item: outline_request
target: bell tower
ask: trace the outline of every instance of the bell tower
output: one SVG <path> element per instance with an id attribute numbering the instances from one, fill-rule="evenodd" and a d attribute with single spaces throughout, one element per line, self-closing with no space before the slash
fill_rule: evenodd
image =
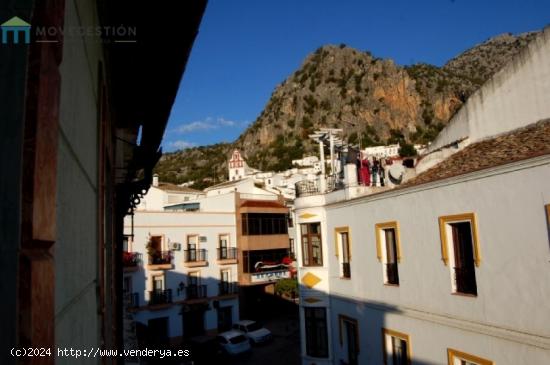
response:
<path id="1" fill-rule="evenodd" d="M 245 177 L 245 173 L 246 163 L 242 157 L 239 150 L 235 149 L 232 154 L 232 156 L 228 163 L 229 175 L 229 181 L 233 181 L 241 179 Z"/>

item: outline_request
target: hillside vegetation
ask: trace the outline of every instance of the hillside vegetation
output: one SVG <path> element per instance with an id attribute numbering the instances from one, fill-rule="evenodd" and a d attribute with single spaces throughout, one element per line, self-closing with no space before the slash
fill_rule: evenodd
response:
<path id="1" fill-rule="evenodd" d="M 306 57 L 301 67 L 275 88 L 264 109 L 254 122 L 234 142 L 193 148 L 165 154 L 156 168 L 162 180 L 177 183 L 195 181 L 194 187 L 203 188 L 227 179 L 226 161 L 232 149 L 240 148 L 248 160 L 249 165 L 260 169 L 280 171 L 291 167 L 291 160 L 316 151 L 316 147 L 308 139 L 309 134 L 320 127 L 344 128 L 344 140 L 357 144 L 360 138 L 363 147 L 390 143 L 427 143 L 433 139 L 470 95 L 534 38 L 536 32 L 517 35 L 506 34 L 495 37 L 462 53 L 448 62 L 442 67 L 421 63 L 404 67 L 397 65 L 390 59 L 377 58 L 369 52 L 363 52 L 344 45 L 329 45 L 321 47 Z"/>

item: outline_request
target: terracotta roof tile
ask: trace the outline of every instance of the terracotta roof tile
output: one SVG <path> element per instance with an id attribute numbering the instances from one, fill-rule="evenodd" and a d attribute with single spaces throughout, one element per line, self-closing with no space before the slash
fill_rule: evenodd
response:
<path id="1" fill-rule="evenodd" d="M 405 183 L 402 187 L 417 185 L 461 175 L 468 173 L 539 156 L 550 154 L 550 119 L 546 119 L 519 129 L 485 140 L 471 144 L 462 150 L 452 155 L 435 166 Z"/>
<path id="2" fill-rule="evenodd" d="M 286 208 L 286 207 L 277 201 L 269 201 L 249 200 L 245 200 L 241 205 L 241 207 L 259 207 L 282 208 Z"/>
<path id="3" fill-rule="evenodd" d="M 156 187 L 158 188 L 165 191 L 181 192 L 186 193 L 193 193 L 198 194 L 202 193 L 202 191 L 194 189 L 187 187 L 179 186 L 174 184 L 168 183 L 159 182 L 158 186 Z"/>

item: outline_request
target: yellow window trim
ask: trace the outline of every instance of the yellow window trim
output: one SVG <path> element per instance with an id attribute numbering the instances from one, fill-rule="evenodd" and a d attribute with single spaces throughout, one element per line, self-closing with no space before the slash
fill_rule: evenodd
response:
<path id="1" fill-rule="evenodd" d="M 392 228 L 395 230 L 395 234 L 397 253 L 396 251 L 397 257 L 397 261 L 401 263 L 402 254 L 400 238 L 400 232 L 399 223 L 396 221 L 389 221 L 391 222 L 377 223 L 375 226 L 376 243 L 377 257 L 380 262 L 382 261 L 382 239 L 381 235 L 383 230 L 386 229 Z"/>
<path id="2" fill-rule="evenodd" d="M 469 221 L 471 226 L 472 233 L 472 237 L 474 258 L 475 265 L 479 268 L 481 261 L 481 254 L 478 237 L 478 229 L 476 215 L 475 213 L 463 213 L 465 214 L 460 214 L 443 216 L 439 217 L 439 224 L 441 247 L 441 252 L 442 260 L 446 266 L 449 260 L 448 255 L 448 244 L 446 226 L 448 224 L 458 222 Z"/>
<path id="3" fill-rule="evenodd" d="M 356 340 L 356 345 L 357 353 L 361 352 L 360 351 L 360 350 L 359 327 L 358 322 L 356 319 L 343 315 L 339 314 L 339 342 L 342 347 L 343 345 L 343 335 L 344 321 L 347 321 L 355 324 L 356 334 L 355 332 Z"/>
<path id="4" fill-rule="evenodd" d="M 406 341 L 407 351 L 407 363 L 411 365 L 411 361 L 412 355 L 411 348 L 410 335 L 400 332 L 384 328 L 382 328 L 382 343 L 383 357 L 384 365 L 387 365 L 387 361 L 386 342 L 386 335 L 394 337 L 399 338 Z"/>
<path id="5" fill-rule="evenodd" d="M 459 351 L 454 349 L 448 348 L 448 365 L 454 365 L 454 361 L 456 358 L 471 362 L 474 362 L 475 364 L 482 365 L 494 365 L 494 362 L 486 359 Z"/>
<path id="6" fill-rule="evenodd" d="M 545 205 L 546 216 L 548 228 L 549 232 L 550 230 L 550 204 L 546 204 L 548 205 Z"/>
<path id="7" fill-rule="evenodd" d="M 339 234 L 343 232 L 347 232 L 348 234 L 349 255 L 349 259 L 351 260 L 352 254 L 351 255 L 352 249 L 352 245 L 350 229 L 348 226 L 344 226 L 340 227 L 336 227 L 334 230 L 334 238 L 335 256 L 339 258 L 339 244 L 338 246 L 339 238 Z"/>

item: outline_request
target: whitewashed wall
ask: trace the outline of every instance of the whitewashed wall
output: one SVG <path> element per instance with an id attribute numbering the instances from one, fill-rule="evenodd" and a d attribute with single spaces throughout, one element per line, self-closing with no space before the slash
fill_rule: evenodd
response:
<path id="1" fill-rule="evenodd" d="M 200 284 L 207 285 L 207 292 L 209 297 L 218 295 L 218 285 L 220 281 L 220 270 L 231 270 L 230 282 L 238 282 L 237 264 L 221 265 L 216 264 L 219 234 L 228 234 L 230 238 L 229 243 L 230 247 L 236 247 L 236 227 L 235 214 L 231 212 L 160 212 L 138 211 L 134 217 L 134 241 L 131 248 L 133 252 L 141 252 L 143 257 L 143 265 L 138 272 L 124 274 L 132 277 L 133 292 L 139 293 L 140 306 L 148 302 L 149 298 L 149 292 L 152 288 L 152 275 L 164 273 L 165 289 L 172 289 L 173 301 L 180 301 L 185 299 L 185 293 L 178 295 L 177 290 L 180 281 L 187 285 L 187 273 L 200 271 Z M 173 252 L 173 269 L 167 270 L 151 271 L 146 268 L 148 257 L 146 247 L 149 236 L 164 236 L 164 245 L 163 250 L 168 250 L 170 242 L 181 243 L 181 250 Z M 200 242 L 198 249 L 208 249 L 208 265 L 204 267 L 186 268 L 184 264 L 184 252 L 187 239 L 187 235 L 198 235 L 206 237 L 206 242 Z M 150 311 L 146 310 L 136 313 L 136 319 L 146 324 L 149 319 L 169 316 L 169 333 L 170 337 L 182 336 L 181 314 L 179 315 L 180 306 L 174 306 L 169 309 Z M 205 313 L 205 330 L 217 328 L 217 311 L 212 308 Z M 238 320 L 238 299 L 228 300 L 224 305 L 233 305 L 233 321 Z M 129 234 L 131 229 L 129 217 L 125 222 L 125 233 Z M 229 200 L 234 205 L 235 201 Z M 225 197 L 234 196 L 230 194 Z"/>
<path id="2" fill-rule="evenodd" d="M 63 58 L 60 68 L 61 76 L 59 148 L 58 150 L 57 239 L 55 247 L 55 299 L 56 345 L 60 347 L 71 347 L 77 349 L 84 349 L 99 345 L 100 319 L 98 315 L 97 297 L 98 213 L 97 207 L 98 197 L 98 154 L 98 123 L 98 65 L 102 58 L 101 43 L 91 37 L 73 35 L 66 36 L 63 45 Z M 93 2 L 80 2 L 78 14 L 73 1 L 67 1 L 65 5 L 65 28 L 93 26 L 97 25 L 97 14 Z M 69 357 L 58 357 L 55 362 L 59 364 L 73 364 L 75 360 Z M 80 359 L 78 363 L 85 364 L 97 363 L 96 359 Z"/>
<path id="3" fill-rule="evenodd" d="M 466 103 L 451 120 L 429 147 L 429 152 L 434 150 L 464 137 L 470 137 L 470 142 L 474 142 L 487 137 L 515 129 L 527 124 L 531 124 L 550 116 L 550 60 L 550 27 L 548 27 L 539 35 L 523 50 L 481 87 L 477 92 L 470 96 Z"/>
<path id="4" fill-rule="evenodd" d="M 491 359 L 498 364 L 550 363 L 550 281 L 546 280 L 550 267 L 550 246 L 544 206 L 550 203 L 550 159 L 544 158 L 474 174 L 470 178 L 454 179 L 452 183 L 439 183 L 367 197 L 328 206 L 326 214 L 327 227 L 325 259 L 329 261 L 330 292 L 333 320 L 341 312 L 359 320 L 362 327 L 362 346 L 366 346 L 366 353 L 380 353 L 380 328 L 371 328 L 382 325 L 411 335 L 414 358 L 433 364 L 444 364 L 446 347 L 450 347 Z M 471 212 L 477 214 L 482 261 L 476 272 L 478 295 L 474 298 L 451 294 L 451 280 L 449 267 L 444 265 L 441 259 L 438 216 Z M 400 224 L 402 259 L 399 265 L 399 287 L 383 286 L 382 265 L 376 257 L 375 224 L 395 220 Z M 337 259 L 334 253 L 334 227 L 350 226 L 352 247 L 351 280 L 339 280 Z M 357 302 L 380 308 L 365 311 Z M 374 357 L 368 363 L 379 364 L 381 359 Z M 332 327 L 332 335 L 337 336 L 337 328 Z M 345 304 L 347 300 L 358 301 Z"/>

